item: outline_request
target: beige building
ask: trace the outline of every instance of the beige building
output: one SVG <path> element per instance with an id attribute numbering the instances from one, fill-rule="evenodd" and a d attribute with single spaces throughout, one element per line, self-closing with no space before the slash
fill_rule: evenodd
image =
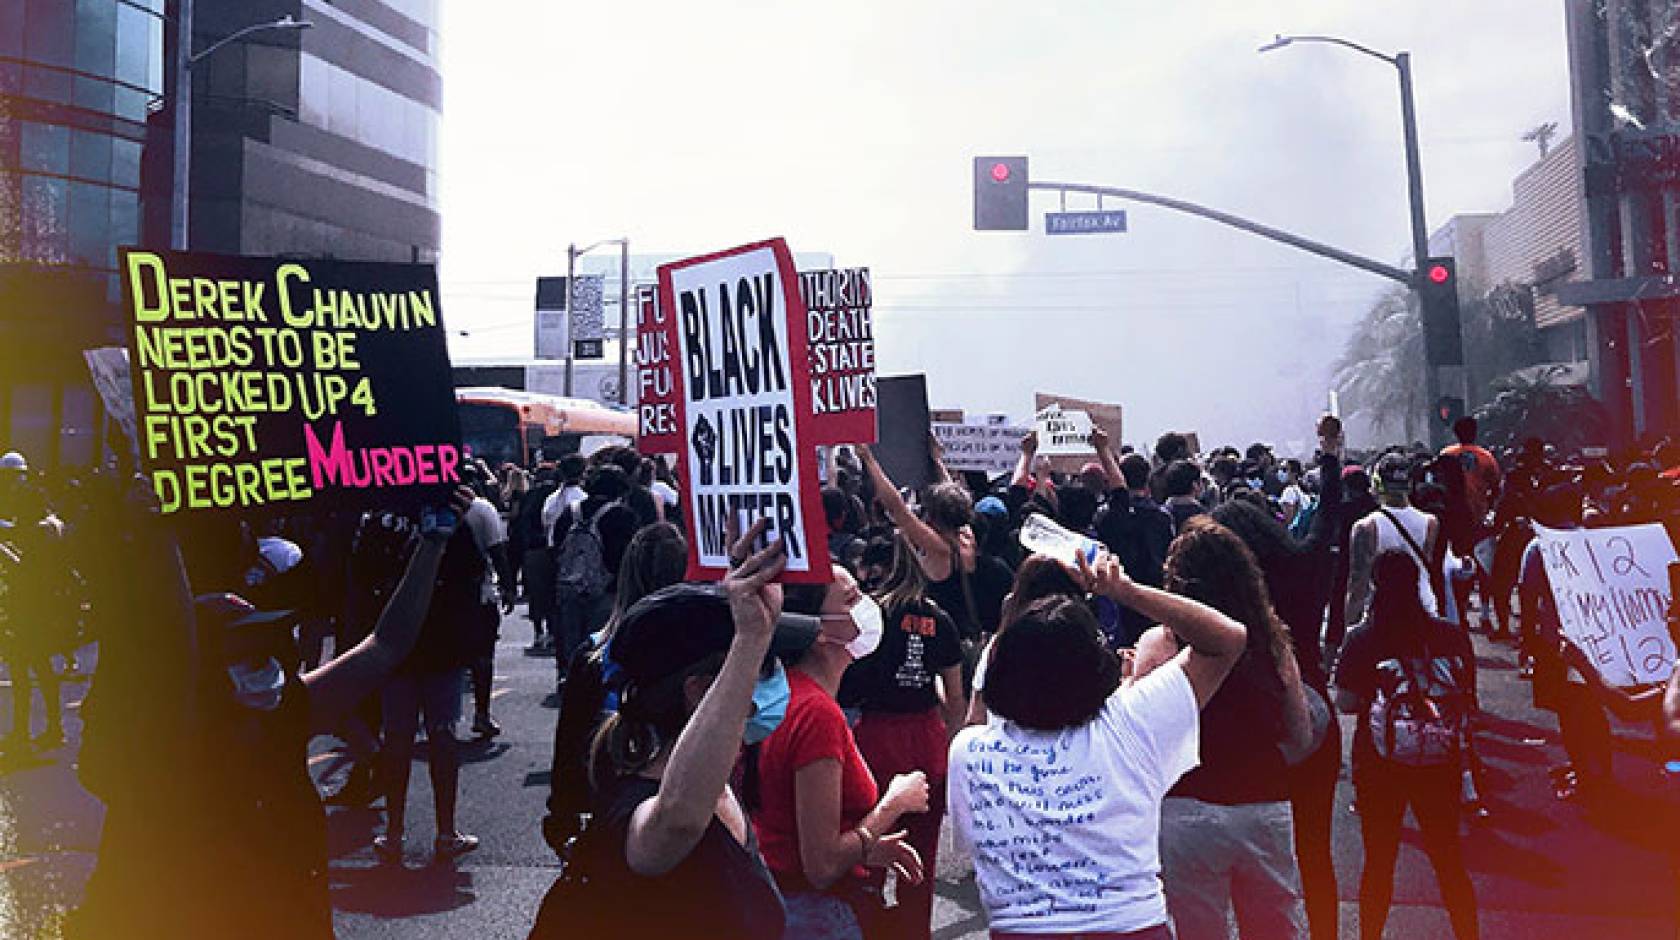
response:
<path id="1" fill-rule="evenodd" d="M 1456 215 L 1432 235 L 1429 248 L 1434 255 L 1450 255 L 1456 259 L 1461 290 L 1488 297 L 1503 316 L 1530 318 L 1542 334 L 1549 360 L 1561 363 L 1580 363 L 1583 379 L 1589 354 L 1584 307 L 1561 304 L 1556 293 L 1559 285 L 1584 279 L 1581 215 L 1583 203 L 1580 151 L 1568 137 L 1552 145 L 1546 154 L 1513 180 L 1511 206 L 1503 212 Z"/>

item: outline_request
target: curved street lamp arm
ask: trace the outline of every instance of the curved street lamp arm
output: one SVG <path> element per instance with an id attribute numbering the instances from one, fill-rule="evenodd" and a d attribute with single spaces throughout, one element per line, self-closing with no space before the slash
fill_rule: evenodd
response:
<path id="1" fill-rule="evenodd" d="M 1397 58 L 1377 51 L 1361 44 L 1337 37 L 1324 35 L 1287 35 L 1279 37 L 1280 40 L 1286 40 L 1290 43 L 1299 42 L 1313 42 L 1333 44 L 1342 46 L 1386 62 L 1395 67 L 1399 67 L 1399 62 Z"/>

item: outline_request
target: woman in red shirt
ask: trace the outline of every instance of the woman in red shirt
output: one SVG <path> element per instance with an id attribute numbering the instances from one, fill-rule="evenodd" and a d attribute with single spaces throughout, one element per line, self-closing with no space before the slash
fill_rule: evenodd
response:
<path id="1" fill-rule="evenodd" d="M 904 813 L 926 812 L 930 793 L 925 775 L 919 772 L 894 777 L 882 798 L 835 698 L 847 666 L 874 650 L 882 635 L 881 613 L 873 600 L 864 595 L 844 568 L 835 565 L 832 584 L 788 586 L 783 609 L 821 618 L 821 633 L 808 648 L 794 657 L 788 678 L 791 695 L 782 724 L 749 755 L 748 799 L 764 859 L 783 893 L 788 913 L 785 937 L 806 940 L 861 938 L 870 912 L 880 908 L 879 899 L 864 892 L 864 868 L 892 868 L 912 884 L 923 878 L 921 859 L 902 831 L 889 833 Z"/>

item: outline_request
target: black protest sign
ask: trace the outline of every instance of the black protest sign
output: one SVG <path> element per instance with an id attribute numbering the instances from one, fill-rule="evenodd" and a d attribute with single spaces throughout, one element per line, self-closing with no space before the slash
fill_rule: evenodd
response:
<path id="1" fill-rule="evenodd" d="M 877 380 L 878 443 L 872 448 L 878 463 L 896 485 L 919 490 L 931 481 L 930 422 L 925 376 L 917 375 L 882 377 Z"/>
<path id="2" fill-rule="evenodd" d="M 458 482 L 463 454 L 433 265 L 294 260 L 124 249 L 121 264 L 140 457 L 165 512 L 270 508 L 285 512 L 321 504 L 349 508 L 440 496 Z"/>

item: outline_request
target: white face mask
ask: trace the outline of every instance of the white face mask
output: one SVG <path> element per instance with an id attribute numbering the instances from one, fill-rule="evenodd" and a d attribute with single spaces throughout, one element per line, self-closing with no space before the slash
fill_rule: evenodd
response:
<path id="1" fill-rule="evenodd" d="M 876 602 L 868 595 L 862 595 L 850 609 L 849 614 L 858 630 L 858 636 L 846 644 L 846 649 L 854 660 L 865 658 L 878 648 L 884 631 L 882 611 Z"/>
<path id="2" fill-rule="evenodd" d="M 245 707 L 266 712 L 274 711 L 279 707 L 285 683 L 285 674 L 279 662 L 271 656 L 263 666 L 253 669 L 244 664 L 236 664 L 226 667 L 234 686 L 236 700 Z"/>

